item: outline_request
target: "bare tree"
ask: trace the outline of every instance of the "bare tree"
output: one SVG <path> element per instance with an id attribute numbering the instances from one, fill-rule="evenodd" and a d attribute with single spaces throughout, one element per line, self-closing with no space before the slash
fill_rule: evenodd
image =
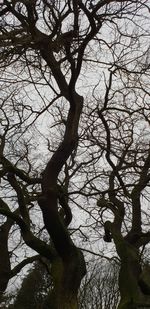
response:
<path id="1" fill-rule="evenodd" d="M 95 167 L 95 177 L 93 181 L 89 182 L 90 192 L 97 191 L 100 196 L 97 202 L 98 209 L 97 210 L 103 223 L 105 231 L 104 240 L 108 242 L 114 241 L 115 246 L 121 262 L 119 281 L 119 285 L 121 296 L 120 304 L 118 308 L 136 308 L 149 307 L 150 302 L 149 297 L 149 275 L 145 278 L 145 270 L 142 270 L 142 258 L 141 249 L 145 247 L 149 242 L 149 230 L 148 226 L 149 218 L 149 211 L 147 203 L 149 200 L 150 163 L 149 132 L 149 109 L 147 101 L 147 90 L 138 84 L 139 80 L 135 78 L 135 73 L 131 72 L 130 76 L 135 82 L 135 87 L 132 83 L 132 92 L 131 89 L 131 82 L 128 76 L 128 72 L 124 73 L 126 76 L 126 84 L 121 86 L 121 81 L 125 82 L 122 76 L 122 71 L 111 71 L 104 101 L 100 99 L 101 103 L 97 105 L 96 112 L 93 109 L 94 126 L 92 127 L 90 136 L 91 144 L 96 146 L 95 157 L 96 159 L 98 148 L 101 153 L 97 167 Z M 119 73 L 121 90 L 119 86 L 114 89 L 115 82 L 113 81 Z M 101 185 L 96 181 L 102 173 L 103 183 Z M 103 127 L 103 134 L 100 135 L 97 129 L 98 125 Z M 104 159 L 103 164 L 105 164 L 104 170 L 99 166 L 102 158 Z M 122 104 L 119 99 L 121 95 L 123 97 Z M 145 269 L 149 273 L 149 268 Z M 98 118 L 95 117 L 97 112 Z"/>
<path id="2" fill-rule="evenodd" d="M 79 296 L 79 300 L 80 308 L 85 309 L 89 308 L 100 309 L 105 309 L 103 308 L 112 309 L 116 309 L 119 302 L 118 273 L 119 268 L 116 262 L 110 261 L 103 261 L 102 259 L 101 264 L 97 263 L 97 261 L 93 262 L 92 263 L 88 268 L 88 272 L 86 276 L 84 278 L 81 287 Z"/>
<path id="3" fill-rule="evenodd" d="M 72 220 L 71 204 L 87 212 L 90 231 L 94 231 L 97 239 L 102 236 L 101 227 L 105 229 L 104 241 L 109 242 L 113 240 L 121 262 L 119 285 L 121 296 L 119 309 L 136 308 L 149 305 L 149 285 L 144 279 L 141 264 L 141 248 L 149 243 L 149 231 L 141 225 L 145 222 L 142 211 L 141 197 L 144 196 L 144 206 L 148 196 L 150 155 L 148 138 L 140 132 L 147 132 L 149 124 L 148 92 L 147 88 L 149 69 L 149 48 L 145 43 L 149 33 L 147 16 L 149 11 L 147 1 L 12 1 L 4 0 L 0 14 L 1 20 L 1 44 L 0 58 L 2 69 L 1 84 L 3 94 L 1 107 L 2 115 L 2 127 L 0 156 L 2 169 L 1 174 L 3 191 L 0 203 L 0 212 L 6 222 L 2 226 L 2 248 L 6 257 L 0 256 L 7 274 L 6 282 L 1 284 L 1 291 L 3 292 L 11 275 L 15 274 L 28 260 L 10 272 L 10 257 L 8 253 L 8 241 L 9 233 L 15 222 L 19 227 L 24 243 L 51 262 L 54 287 L 50 297 L 54 308 L 77 308 L 77 293 L 86 271 L 84 258 L 81 250 L 75 244 L 71 235 L 75 230 L 68 230 Z M 35 215 L 38 202 L 44 221 L 44 228 L 36 224 Z M 38 141 L 45 147 L 46 161 L 40 146 L 39 151 L 43 157 L 44 164 L 40 157 L 36 156 Z M 50 245 L 45 242 L 42 233 L 45 228 L 50 238 Z M 42 119 L 51 126 L 50 134 L 47 125 L 41 129 Z M 77 230 L 88 239 L 83 226 Z M 87 87 L 90 95 L 84 100 Z"/>

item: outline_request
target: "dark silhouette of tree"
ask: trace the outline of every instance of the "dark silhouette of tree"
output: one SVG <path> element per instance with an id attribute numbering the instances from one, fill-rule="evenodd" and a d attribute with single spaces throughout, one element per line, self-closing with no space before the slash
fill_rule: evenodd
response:
<path id="1" fill-rule="evenodd" d="M 24 309 L 33 308 L 43 308 L 45 300 L 50 288 L 51 284 L 51 280 L 50 275 L 47 270 L 45 265 L 42 263 L 36 262 L 33 268 L 29 271 L 27 275 L 24 279 L 22 283 L 21 287 L 18 291 L 17 296 L 13 305 L 14 309 L 20 308 Z"/>
<path id="2" fill-rule="evenodd" d="M 1 7 L 0 59 L 2 70 L 0 84 L 2 93 L 1 106 L 1 125 L 0 170 L 2 192 L 0 200 L 0 213 L 2 217 L 0 236 L 0 248 L 2 253 L 0 257 L 0 285 L 1 295 L 5 290 L 9 280 L 25 265 L 42 256 L 47 259 L 52 266 L 53 289 L 49 295 L 54 308 L 78 308 L 77 296 L 81 281 L 86 272 L 85 262 L 82 250 L 76 244 L 74 233 L 78 232 L 84 241 L 94 235 L 96 240 L 102 238 L 102 227 L 105 231 L 104 240 L 109 243 L 113 241 L 120 260 L 119 286 L 121 297 L 118 309 L 131 309 L 150 305 L 150 285 L 144 275 L 145 271 L 142 267 L 142 250 L 150 241 L 148 210 L 147 206 L 150 176 L 150 152 L 148 135 L 149 129 L 149 93 L 148 89 L 149 73 L 149 47 L 146 40 L 149 35 L 149 5 L 147 1 L 114 1 L 110 0 L 94 1 L 27 1 L 15 1 L 3 0 Z M 14 252 L 25 245 L 39 253 L 34 256 L 27 256 L 25 251 L 21 262 L 14 267 L 10 267 Z M 76 207 L 86 213 L 86 227 L 73 228 L 73 214 L 75 217 Z M 10 252 L 8 241 L 13 238 L 18 243 Z M 51 239 L 46 242 L 44 233 Z M 16 228 L 16 224 L 19 228 L 20 234 Z"/>

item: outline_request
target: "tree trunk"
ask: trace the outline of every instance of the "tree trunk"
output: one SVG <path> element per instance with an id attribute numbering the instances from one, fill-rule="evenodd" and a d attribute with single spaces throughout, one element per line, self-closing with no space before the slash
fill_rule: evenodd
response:
<path id="1" fill-rule="evenodd" d="M 120 255 L 121 259 L 121 264 L 119 276 L 119 288 L 121 296 L 121 300 L 118 309 L 135 309 L 137 308 L 136 304 L 140 302 L 143 297 L 139 284 L 139 278 L 141 271 L 139 261 L 138 253 L 128 244 L 124 244 L 121 249 L 122 251 Z"/>
<path id="2" fill-rule="evenodd" d="M 67 259 L 63 261 L 61 258 L 57 257 L 53 263 L 52 267 L 53 289 L 52 290 L 49 294 L 44 306 L 44 309 L 47 309 L 51 308 L 56 309 L 77 309 L 78 307 L 78 303 L 77 299 L 78 291 L 82 279 L 85 274 L 85 265 L 84 258 L 80 250 L 75 247 L 73 247 L 72 253 Z"/>
<path id="3" fill-rule="evenodd" d="M 139 250 L 124 239 L 125 238 L 118 237 L 118 240 L 115 236 L 115 242 L 118 254 L 119 254 L 121 262 L 120 270 L 119 275 L 119 287 L 121 299 L 119 305 L 118 304 L 118 309 L 129 309 L 150 308 L 150 289 L 148 289 L 148 285 L 145 280 L 142 269 L 141 270 L 140 259 Z"/>
<path id="4" fill-rule="evenodd" d="M 65 134 L 63 140 L 53 155 L 48 162 L 42 176 L 42 194 L 39 198 L 38 202 L 43 214 L 43 219 L 47 230 L 49 234 L 55 249 L 57 257 L 52 266 L 52 277 L 54 286 L 49 298 L 51 304 L 46 308 L 61 309 L 74 309 L 78 308 L 77 299 L 78 290 L 82 279 L 86 272 L 85 261 L 82 253 L 74 244 L 69 234 L 68 227 L 72 219 L 71 209 L 70 208 L 63 192 L 60 195 L 59 188 L 57 183 L 59 174 L 69 157 L 76 148 L 78 141 L 78 126 L 83 104 L 83 97 L 77 94 L 73 88 L 70 93 L 70 89 L 68 86 L 68 94 L 70 101 L 70 108 L 67 117 Z M 58 207 L 61 206 L 65 216 L 62 218 Z M 57 80 L 61 87 L 62 81 L 64 84 L 64 77 L 61 75 L 61 81 Z M 43 51 L 45 58 L 48 53 Z M 66 89 L 66 81 L 64 86 Z M 46 61 L 51 61 L 51 58 Z M 53 68 L 55 72 L 55 66 Z"/>
<path id="5" fill-rule="evenodd" d="M 133 233 L 128 234 L 125 238 L 122 235 L 120 226 L 114 224 L 109 221 L 105 222 L 105 234 L 109 232 L 114 241 L 116 248 L 116 250 L 120 258 L 119 286 L 120 296 L 120 302 L 117 309 L 135 309 L 150 308 L 150 268 L 149 271 L 149 276 L 145 275 L 145 269 L 142 270 L 140 257 L 139 248 L 136 244 L 137 235 Z M 138 241 L 140 236 L 138 234 Z"/>
<path id="6" fill-rule="evenodd" d="M 5 222 L 0 228 L 0 301 L 1 303 L 2 296 L 6 289 L 10 278 L 10 273 L 11 269 L 10 264 L 10 260 L 8 248 L 8 235 L 10 227 L 9 223 Z"/>

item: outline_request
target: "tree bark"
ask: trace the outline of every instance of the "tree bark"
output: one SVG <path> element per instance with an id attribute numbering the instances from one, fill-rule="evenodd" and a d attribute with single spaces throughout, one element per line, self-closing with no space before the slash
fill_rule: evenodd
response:
<path id="1" fill-rule="evenodd" d="M 52 272 L 53 282 L 54 286 L 48 297 L 47 302 L 47 306 L 44 306 L 44 308 L 63 309 L 77 309 L 78 307 L 78 302 L 77 298 L 78 290 L 82 278 L 85 274 L 85 264 L 83 256 L 80 251 L 76 248 L 74 247 L 72 254 L 72 256 L 68 257 L 68 262 L 66 261 L 62 261 L 62 259 L 58 257 L 55 261 L 52 266 Z"/>
<path id="2" fill-rule="evenodd" d="M 117 309 L 133 309 L 146 308 L 150 308 L 150 284 L 147 283 L 143 274 L 143 271 L 141 266 L 140 259 L 139 249 L 128 241 L 122 237 L 122 235 L 116 230 L 113 234 L 114 241 L 116 246 L 117 252 L 120 258 L 120 262 L 121 266 L 120 265 L 119 280 L 119 287 L 121 299 Z"/>

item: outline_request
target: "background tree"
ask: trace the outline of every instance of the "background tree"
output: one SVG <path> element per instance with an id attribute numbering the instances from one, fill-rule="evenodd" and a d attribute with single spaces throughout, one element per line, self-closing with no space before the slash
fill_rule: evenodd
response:
<path id="1" fill-rule="evenodd" d="M 149 284 L 145 278 L 141 261 L 141 251 L 149 242 L 148 217 L 149 169 L 150 159 L 148 134 L 149 130 L 149 93 L 147 89 L 149 78 L 149 47 L 146 40 L 149 35 L 149 7 L 146 1 L 54 1 L 11 1 L 3 0 L 1 14 L 1 50 L 0 55 L 2 70 L 1 82 L 2 96 L 1 106 L 2 118 L 1 148 L 0 153 L 1 163 L 2 193 L 0 203 L 0 211 L 3 221 L 2 235 L 5 239 L 1 241 L 6 259 L 0 255 L 7 274 L 6 283 L 2 284 L 1 293 L 6 288 L 9 278 L 31 260 L 27 259 L 10 271 L 10 254 L 8 254 L 8 241 L 16 236 L 17 244 L 13 246 L 11 252 L 24 248 L 24 257 L 30 253 L 25 244 L 47 259 L 52 265 L 53 289 L 51 296 L 54 308 L 77 308 L 77 293 L 82 279 L 85 274 L 85 264 L 82 252 L 75 244 L 76 237 L 88 241 L 89 247 L 84 249 L 90 251 L 90 246 L 103 237 L 102 227 L 105 231 L 104 241 L 109 242 L 113 240 L 121 263 L 119 281 L 121 300 L 118 309 L 135 308 L 142 306 L 149 306 Z M 19 226 L 22 242 L 13 222 Z M 45 241 L 45 234 L 50 236 L 50 243 Z M 78 217 L 78 223 L 72 220 L 72 213 L 74 218 Z M 85 217 L 79 216 L 79 211 L 85 213 Z M 44 224 L 41 219 L 42 213 Z"/>
<path id="2" fill-rule="evenodd" d="M 100 267 L 96 260 L 88 263 L 88 271 L 82 282 L 80 289 L 78 298 L 79 300 L 79 307 L 83 309 L 89 308 L 110 309 L 116 308 L 119 301 L 118 276 L 119 265 L 117 265 L 116 261 L 110 260 L 108 261 L 102 260 Z M 24 309 L 27 308 L 52 308 L 52 306 L 50 307 L 49 298 L 49 290 L 52 285 L 50 277 L 50 270 L 42 264 L 36 262 L 33 268 L 30 269 L 30 270 L 23 280 L 21 287 L 18 291 L 18 293 L 14 298 L 14 303 L 7 307 L 15 309 L 20 308 Z"/>
<path id="3" fill-rule="evenodd" d="M 81 287 L 79 296 L 79 300 L 80 308 L 84 309 L 91 308 L 98 308 L 102 309 L 106 308 L 109 309 L 116 309 L 119 302 L 118 275 L 118 271 L 119 269 L 117 263 L 111 260 L 107 261 L 101 260 L 101 264 L 92 262 L 91 266 L 87 268 L 89 270 L 87 274 L 84 278 Z"/>
<path id="4" fill-rule="evenodd" d="M 22 283 L 21 287 L 18 291 L 17 297 L 15 297 L 15 301 L 12 308 L 16 309 L 23 308 L 21 309 L 33 308 L 37 309 L 38 308 L 43 308 L 46 297 L 48 294 L 50 287 L 52 288 L 51 280 L 49 271 L 47 271 L 46 265 L 42 264 L 43 263 L 36 262 L 33 268 L 29 271 L 27 275 L 24 279 Z"/>

